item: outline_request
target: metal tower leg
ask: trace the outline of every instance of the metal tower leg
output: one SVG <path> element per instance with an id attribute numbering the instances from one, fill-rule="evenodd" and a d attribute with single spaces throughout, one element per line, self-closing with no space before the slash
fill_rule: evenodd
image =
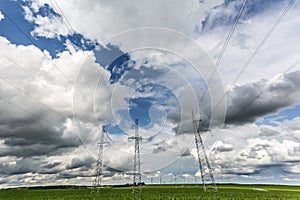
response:
<path id="1" fill-rule="evenodd" d="M 216 185 L 215 182 L 213 174 L 208 158 L 206 154 L 205 149 L 200 132 L 204 130 L 200 130 L 201 128 L 201 123 L 200 125 L 201 120 L 196 120 L 194 119 L 194 115 L 192 114 L 193 123 L 193 127 L 195 136 L 195 140 L 197 151 L 198 158 L 199 168 L 201 175 L 202 182 L 204 191 L 212 191 L 217 192 L 218 190 Z"/>
<path id="2" fill-rule="evenodd" d="M 104 146 L 108 145 L 109 144 L 108 142 L 104 142 L 104 134 L 106 133 L 105 126 L 103 126 L 102 129 L 102 133 L 100 137 L 100 142 L 98 144 L 98 153 L 97 157 L 96 172 L 95 178 L 93 182 L 94 189 L 95 188 L 97 188 L 97 192 L 98 194 L 98 189 L 101 185 L 101 181 L 103 173 L 103 154 Z"/>
<path id="3" fill-rule="evenodd" d="M 133 192 L 141 192 L 141 175 L 140 158 L 140 144 L 139 146 L 141 139 L 142 141 L 142 137 L 139 136 L 138 129 L 138 119 L 135 119 L 135 125 L 134 123 L 135 132 L 135 136 L 132 136 L 127 139 L 132 140 L 136 141 L 135 142 L 135 148 L 134 163 L 133 180 Z M 139 190 L 136 190 L 135 186 L 139 186 Z"/>

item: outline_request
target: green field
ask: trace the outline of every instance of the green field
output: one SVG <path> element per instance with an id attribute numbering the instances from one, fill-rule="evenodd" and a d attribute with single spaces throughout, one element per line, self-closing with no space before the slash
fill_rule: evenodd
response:
<path id="1" fill-rule="evenodd" d="M 127 187 L 122 187 L 118 188 L 116 187 L 110 188 L 112 187 L 100 188 L 98 195 L 94 190 L 87 188 L 50 189 L 20 189 L 0 190 L 0 200 L 17 200 L 28 199 L 32 200 L 43 199 L 102 199 L 107 200 L 114 199 L 112 200 L 141 199 L 152 199 L 156 200 L 163 199 L 169 200 L 178 199 L 206 199 L 213 200 L 217 199 L 240 200 L 250 199 L 248 200 L 261 199 L 272 199 L 276 200 L 291 199 L 300 199 L 300 186 L 281 186 L 259 185 L 218 185 L 219 191 L 217 192 L 203 192 L 202 187 L 191 185 L 174 185 L 176 186 L 168 185 L 160 186 L 142 186 L 142 193 L 132 193 L 132 189 Z"/>

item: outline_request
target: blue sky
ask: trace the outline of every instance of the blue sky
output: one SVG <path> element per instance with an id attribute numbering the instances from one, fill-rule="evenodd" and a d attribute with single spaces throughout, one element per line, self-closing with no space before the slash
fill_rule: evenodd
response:
<path id="1" fill-rule="evenodd" d="M 203 119 L 203 126 L 211 129 L 213 133 L 203 135 L 217 182 L 300 184 L 300 126 L 299 58 L 297 54 L 299 47 L 299 3 L 286 0 L 248 1 L 232 33 L 226 43 L 226 38 L 236 20 L 236 15 L 241 7 L 241 1 L 216 0 L 203 2 L 181 0 L 175 5 L 170 1 L 146 1 L 141 3 L 130 0 L 120 3 L 102 1 L 88 2 L 81 0 L 77 1 L 29 0 L 20 1 L 6 0 L 0 2 L 0 59 L 1 63 L 0 86 L 0 107 L 4 114 L 0 114 L 0 187 L 47 184 L 90 184 L 95 169 L 97 146 L 102 125 L 106 125 L 108 132 L 104 139 L 111 143 L 106 149 L 107 153 L 104 157 L 106 183 L 129 183 L 132 169 L 133 143 L 128 142 L 128 136 L 133 134 L 133 121 L 139 118 L 139 133 L 144 139 L 141 145 L 143 178 L 146 182 L 160 175 L 171 181 L 173 175 L 185 177 L 187 182 L 193 182 L 197 174 L 196 155 L 191 126 L 191 111 Z M 189 38 L 203 49 L 199 54 L 183 38 Z M 144 27 L 157 27 L 149 30 L 149 35 L 141 35 Z M 148 41 L 166 46 L 155 50 Z M 193 58 L 198 58 L 201 67 L 194 65 Z M 215 102 L 225 106 L 225 112 Z M 219 66 L 214 65 L 220 56 Z M 217 71 L 210 77 L 215 66 Z M 173 37 L 164 37 L 171 32 Z M 141 44 L 140 48 L 133 48 L 137 44 Z M 223 48 L 225 53 L 220 57 Z M 170 51 L 178 48 L 178 52 Z"/>
<path id="2" fill-rule="evenodd" d="M 79 33 L 74 33 L 66 36 L 60 35 L 56 38 L 34 37 L 31 33 L 36 25 L 34 22 L 30 22 L 24 18 L 24 11 L 21 6 L 26 6 L 30 5 L 30 2 L 10 1 L 1 1 L 1 9 L 7 16 L 2 20 L 0 26 L 1 30 L 1 36 L 5 37 L 14 44 L 21 45 L 32 45 L 32 43 L 36 46 L 42 50 L 46 50 L 50 53 L 52 57 L 57 57 L 58 54 L 66 50 L 66 40 L 69 40 L 76 47 L 83 50 L 94 50 L 97 45 L 97 42 L 89 40 Z M 48 4 L 44 4 L 37 12 L 33 12 L 33 17 L 38 15 L 43 16 L 50 16 L 56 17 L 62 19 L 62 16 L 54 11 Z"/>

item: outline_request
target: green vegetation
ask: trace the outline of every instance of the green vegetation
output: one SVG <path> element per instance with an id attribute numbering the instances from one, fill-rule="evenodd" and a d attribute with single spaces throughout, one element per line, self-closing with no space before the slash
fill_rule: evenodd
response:
<path id="1" fill-rule="evenodd" d="M 0 190 L 0 200 L 17 200 L 27 199 L 34 200 L 45 199 L 49 200 L 64 199 L 87 199 L 122 200 L 142 199 L 149 200 L 158 200 L 162 199 L 171 200 L 185 200 L 200 199 L 219 200 L 226 199 L 234 200 L 247 199 L 251 200 L 258 199 L 272 199 L 276 200 L 285 199 L 300 199 L 300 186 L 281 186 L 259 185 L 218 185 L 219 192 L 204 192 L 200 186 L 188 185 L 174 185 L 176 186 L 169 185 L 157 186 L 142 186 L 143 193 L 132 193 L 132 188 L 126 187 L 107 187 L 99 189 L 98 195 L 93 189 L 81 187 L 73 188 L 64 188 L 60 189 L 56 188 L 52 189 L 23 189 L 18 189 Z"/>

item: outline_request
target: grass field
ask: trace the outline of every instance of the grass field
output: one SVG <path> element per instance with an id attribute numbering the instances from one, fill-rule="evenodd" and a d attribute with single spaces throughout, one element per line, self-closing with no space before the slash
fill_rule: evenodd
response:
<path id="1" fill-rule="evenodd" d="M 94 190 L 87 188 L 52 189 L 20 189 L 0 190 L 0 200 L 16 200 L 28 199 L 32 200 L 43 199 L 51 200 L 62 199 L 89 199 L 118 200 L 135 199 L 156 200 L 163 199 L 170 200 L 177 199 L 175 200 L 186 199 L 184 200 L 192 199 L 227 200 L 265 199 L 283 200 L 284 199 L 300 199 L 300 186 L 280 186 L 258 185 L 218 185 L 219 192 L 203 192 L 202 187 L 191 185 L 178 185 L 174 186 L 170 185 L 158 186 L 142 186 L 142 193 L 132 193 L 132 188 L 116 187 L 112 188 L 108 187 L 100 189 L 98 194 L 93 192 Z"/>

